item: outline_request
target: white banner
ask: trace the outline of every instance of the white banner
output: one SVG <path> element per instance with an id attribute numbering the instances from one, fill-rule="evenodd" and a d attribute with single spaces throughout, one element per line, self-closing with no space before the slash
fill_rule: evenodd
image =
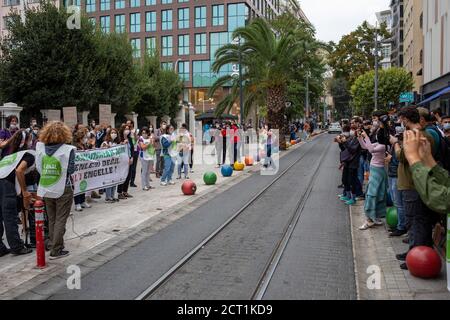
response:
<path id="1" fill-rule="evenodd" d="M 128 145 L 120 145 L 111 148 L 90 150 L 86 151 L 77 151 L 75 159 L 75 172 L 72 176 L 74 183 L 74 193 L 75 195 L 84 193 L 90 191 L 109 187 L 122 184 L 125 181 L 128 174 L 129 166 L 129 156 Z"/>

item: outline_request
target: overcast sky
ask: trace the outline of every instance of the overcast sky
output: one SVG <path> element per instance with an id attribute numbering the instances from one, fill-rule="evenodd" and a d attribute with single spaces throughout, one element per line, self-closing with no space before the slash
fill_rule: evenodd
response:
<path id="1" fill-rule="evenodd" d="M 299 0 L 300 5 L 307 16 L 317 30 L 317 39 L 324 41 L 333 41 L 338 42 L 342 36 L 352 31 L 365 20 L 375 24 L 376 19 L 375 12 L 385 10 L 389 8 L 390 0 Z"/>

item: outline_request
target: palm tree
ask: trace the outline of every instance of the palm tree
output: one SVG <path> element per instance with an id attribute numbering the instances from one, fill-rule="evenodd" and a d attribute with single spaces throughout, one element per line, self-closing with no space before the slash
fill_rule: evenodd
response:
<path id="1" fill-rule="evenodd" d="M 245 101 L 244 106 L 246 115 L 254 106 L 262 103 L 267 105 L 268 113 L 268 123 L 274 129 L 280 129 L 280 149 L 286 149 L 285 135 L 287 131 L 287 121 L 285 115 L 285 107 L 288 83 L 292 66 L 300 57 L 304 56 L 306 43 L 295 36 L 294 32 L 288 31 L 277 35 L 266 20 L 257 18 L 247 26 L 236 29 L 233 33 L 233 38 L 239 37 L 242 45 L 228 44 L 218 49 L 215 55 L 215 61 L 212 66 L 212 71 L 217 73 L 224 66 L 238 63 L 240 53 L 242 57 L 243 84 Z M 237 100 L 239 93 L 239 81 L 230 75 L 218 78 L 210 89 L 210 96 L 221 86 L 231 85 L 230 94 L 223 99 L 218 105 L 216 112 L 220 113 L 225 109 L 230 109 L 233 103 Z"/>

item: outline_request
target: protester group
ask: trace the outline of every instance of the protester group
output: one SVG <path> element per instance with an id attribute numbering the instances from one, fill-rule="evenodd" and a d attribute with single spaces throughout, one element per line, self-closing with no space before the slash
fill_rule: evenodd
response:
<path id="1" fill-rule="evenodd" d="M 402 269 L 408 269 L 406 259 L 408 251 L 419 246 L 433 247 L 433 228 L 438 223 L 446 227 L 447 218 L 446 214 L 450 212 L 450 115 L 443 115 L 440 109 L 432 111 L 422 107 L 410 106 L 397 109 L 397 112 L 375 111 L 370 119 L 356 116 L 342 123 L 342 134 L 334 138 L 340 149 L 340 160 L 342 172 L 342 184 L 343 192 L 338 198 L 351 207 L 359 201 L 364 201 L 365 223 L 358 229 L 362 231 L 385 225 L 382 219 L 386 216 L 388 204 L 397 207 L 398 225 L 388 231 L 390 237 L 404 237 L 403 242 L 409 244 L 409 250 L 396 256 Z"/>

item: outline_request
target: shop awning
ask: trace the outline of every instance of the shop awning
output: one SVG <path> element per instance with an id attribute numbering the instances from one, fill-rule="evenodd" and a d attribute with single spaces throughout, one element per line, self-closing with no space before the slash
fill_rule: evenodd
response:
<path id="1" fill-rule="evenodd" d="M 423 105 L 430 102 L 435 100 L 448 93 L 450 93 L 450 86 L 446 88 L 445 88 L 433 95 L 419 103 L 418 105 Z"/>

